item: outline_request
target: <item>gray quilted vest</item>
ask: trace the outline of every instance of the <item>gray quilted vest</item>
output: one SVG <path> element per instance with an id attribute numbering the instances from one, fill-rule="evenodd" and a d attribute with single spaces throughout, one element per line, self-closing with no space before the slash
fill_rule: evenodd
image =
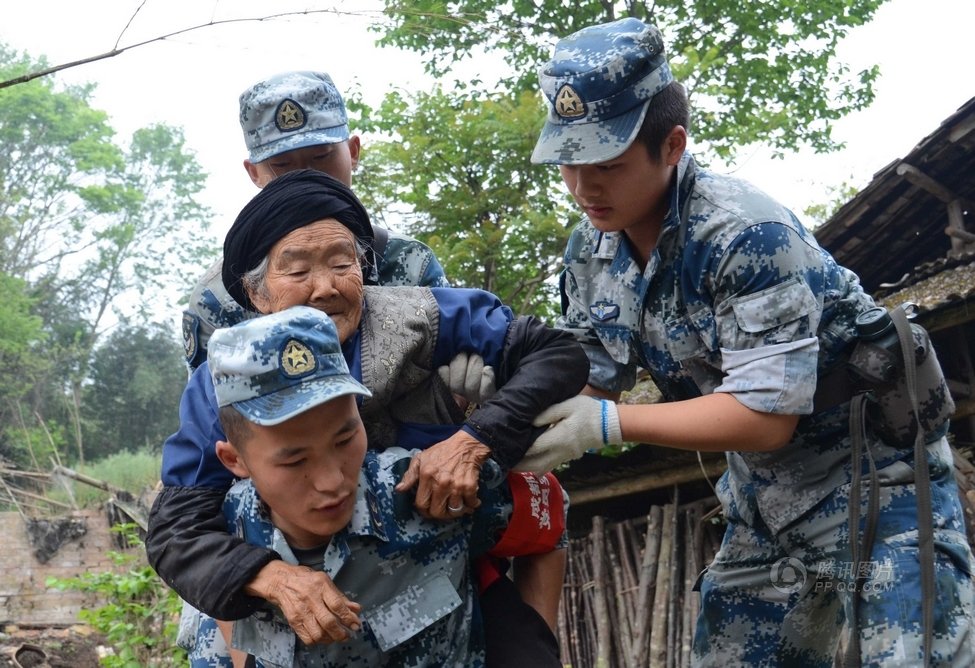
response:
<path id="1" fill-rule="evenodd" d="M 396 422 L 442 425 L 463 423 L 464 415 L 433 366 L 433 355 L 439 329 L 439 308 L 430 289 L 423 287 L 388 287 L 366 286 L 364 290 L 365 307 L 360 328 L 361 345 L 362 382 L 373 392 L 372 397 L 364 399 L 360 411 L 367 433 L 370 448 L 381 449 L 396 445 Z"/>

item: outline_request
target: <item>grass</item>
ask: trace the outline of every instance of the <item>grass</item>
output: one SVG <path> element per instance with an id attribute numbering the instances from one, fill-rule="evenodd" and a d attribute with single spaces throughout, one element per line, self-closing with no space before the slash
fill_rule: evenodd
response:
<path id="1" fill-rule="evenodd" d="M 138 497 L 148 490 L 154 487 L 158 480 L 161 464 L 161 454 L 146 451 L 130 452 L 124 451 L 73 469 L 78 473 L 108 484 L 113 488 L 123 489 Z M 94 507 L 106 501 L 110 496 L 109 492 L 79 481 L 64 477 L 78 506 L 82 508 Z M 55 500 L 68 502 L 68 495 L 63 485 L 53 482 L 47 496 Z"/>

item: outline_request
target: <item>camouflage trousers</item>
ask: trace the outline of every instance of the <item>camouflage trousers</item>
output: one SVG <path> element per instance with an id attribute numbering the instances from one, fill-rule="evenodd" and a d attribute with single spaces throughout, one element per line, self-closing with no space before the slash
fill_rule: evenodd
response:
<path id="1" fill-rule="evenodd" d="M 701 605 L 694 641 L 693 666 L 738 666 L 830 666 L 850 632 L 855 570 L 850 551 L 848 520 L 849 485 L 844 485 L 776 535 L 758 520 L 751 526 L 745 523 L 734 507 L 724 506 L 729 522 L 720 550 L 700 579 Z M 858 625 L 862 666 L 922 666 L 922 607 L 917 535 L 917 510 L 911 457 L 880 470 L 880 512 L 872 554 L 860 564 L 861 584 Z M 936 581 L 932 666 L 975 666 L 975 629 L 973 625 L 972 554 L 968 544 L 950 456 L 945 440 L 929 447 L 933 502 Z M 867 513 L 864 488 L 861 517 Z"/>
<path id="2" fill-rule="evenodd" d="M 179 645 L 188 651 L 188 665 L 192 668 L 233 668 L 233 664 L 224 638 L 215 621 L 184 602 L 180 622 L 180 627 L 177 641 Z"/>

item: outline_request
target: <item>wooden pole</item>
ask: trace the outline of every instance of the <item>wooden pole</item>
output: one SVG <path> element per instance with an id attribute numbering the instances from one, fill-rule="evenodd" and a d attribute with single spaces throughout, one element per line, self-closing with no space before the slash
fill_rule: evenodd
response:
<path id="1" fill-rule="evenodd" d="M 702 479 L 702 469 L 710 477 L 716 477 L 726 470 L 727 464 L 725 457 L 718 459 L 704 460 L 702 464 L 695 463 L 663 471 L 651 473 L 593 487 L 571 491 L 571 502 L 573 507 L 630 494 L 664 488 L 683 483 Z"/>
<path id="2" fill-rule="evenodd" d="M 681 580 L 682 565 L 679 556 L 682 552 L 680 539 L 681 513 L 678 503 L 678 490 L 675 485 L 673 493 L 675 511 L 670 529 L 671 533 L 671 548 L 669 581 L 671 590 L 668 600 L 668 620 L 666 666 L 672 668 L 676 665 L 678 635 L 680 631 L 680 602 L 682 593 Z"/>
<path id="3" fill-rule="evenodd" d="M 664 529 L 661 537 L 656 576 L 656 582 L 649 642 L 649 668 L 666 668 L 667 634 L 667 616 L 670 591 L 670 562 L 672 534 L 669 530 L 673 523 L 676 508 L 674 504 L 666 504 L 663 510 L 662 526 Z"/>
<path id="4" fill-rule="evenodd" d="M 631 652 L 633 659 L 634 665 L 646 665 L 646 659 L 650 633 L 651 613 L 651 606 L 656 588 L 656 575 L 661 534 L 661 527 L 663 512 L 661 506 L 651 506 L 647 518 L 647 526 L 638 585 L 638 596 L 636 606 L 636 617 L 637 623 L 634 632 L 634 642 Z"/>
<path id="5" fill-rule="evenodd" d="M 597 642 L 597 649 L 596 664 L 597 668 L 610 668 L 612 638 L 610 636 L 610 622 L 607 602 L 604 533 L 604 522 L 602 516 L 594 516 L 593 521 L 592 536 L 594 583 L 594 604 L 596 620 Z"/>

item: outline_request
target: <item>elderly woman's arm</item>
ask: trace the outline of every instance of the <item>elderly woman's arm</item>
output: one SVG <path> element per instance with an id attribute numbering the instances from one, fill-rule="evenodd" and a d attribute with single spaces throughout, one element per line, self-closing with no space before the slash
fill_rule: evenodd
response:
<path id="1" fill-rule="evenodd" d="M 477 506 L 478 469 L 490 455 L 506 470 L 518 462 L 541 431 L 532 425 L 533 418 L 547 407 L 578 394 L 586 384 L 589 371 L 588 358 L 570 333 L 550 328 L 534 317 L 512 318 L 510 311 L 494 296 L 483 291 L 454 289 L 449 291 L 433 290 L 441 310 L 438 355 L 448 357 L 472 346 L 495 368 L 498 391 L 471 414 L 460 432 L 417 455 L 397 489 L 402 492 L 416 486 L 415 507 L 427 516 L 444 519 L 454 517 Z"/>

